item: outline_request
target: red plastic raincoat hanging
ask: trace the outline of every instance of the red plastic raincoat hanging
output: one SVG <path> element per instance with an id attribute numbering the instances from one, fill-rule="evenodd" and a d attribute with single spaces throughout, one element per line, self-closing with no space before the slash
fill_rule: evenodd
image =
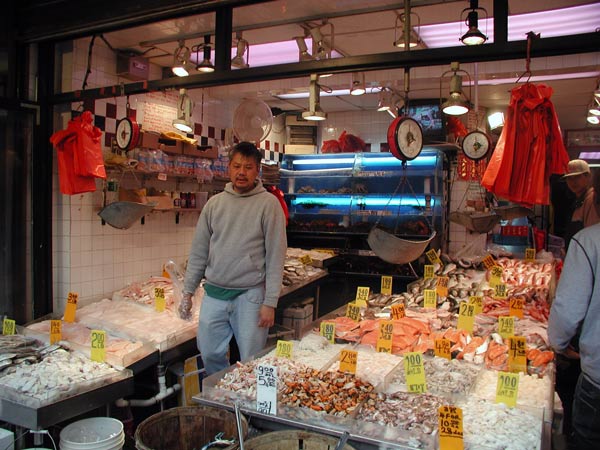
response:
<path id="1" fill-rule="evenodd" d="M 95 178 L 105 179 L 106 175 L 101 146 L 101 130 L 93 125 L 93 118 L 91 112 L 85 110 L 81 115 L 71 120 L 66 130 L 58 131 L 51 136 L 50 141 L 57 149 L 59 177 L 59 187 L 62 194 L 70 195 L 87 192 L 92 192 L 96 190 Z"/>

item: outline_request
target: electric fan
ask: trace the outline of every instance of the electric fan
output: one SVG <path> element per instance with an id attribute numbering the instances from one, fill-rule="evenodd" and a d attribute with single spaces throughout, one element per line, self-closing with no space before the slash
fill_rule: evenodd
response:
<path id="1" fill-rule="evenodd" d="M 272 129 L 273 116 L 269 106 L 264 101 L 257 99 L 245 99 L 239 105 L 234 112 L 233 123 L 233 128 L 235 136 L 241 141 L 245 141 L 254 143 L 258 146 L 262 140 L 266 138 Z"/>

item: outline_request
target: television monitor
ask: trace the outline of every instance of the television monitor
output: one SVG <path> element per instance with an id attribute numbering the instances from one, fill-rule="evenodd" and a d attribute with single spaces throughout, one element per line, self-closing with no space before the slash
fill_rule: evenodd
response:
<path id="1" fill-rule="evenodd" d="M 419 99 L 409 101 L 408 109 L 406 112 L 406 106 L 400 109 L 399 114 L 408 116 L 414 119 L 421 125 L 423 132 L 424 143 L 433 143 L 446 142 L 446 126 L 443 113 L 442 113 L 439 99 Z"/>

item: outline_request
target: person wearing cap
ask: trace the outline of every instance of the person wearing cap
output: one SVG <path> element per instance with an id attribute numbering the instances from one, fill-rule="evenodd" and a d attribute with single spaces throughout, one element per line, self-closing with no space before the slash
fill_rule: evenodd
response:
<path id="1" fill-rule="evenodd" d="M 584 228 L 600 222 L 600 215 L 595 204 L 596 197 L 591 183 L 592 179 L 590 168 L 586 161 L 579 159 L 575 159 L 568 163 L 567 173 L 563 175 L 568 187 L 576 196 L 573 213 L 565 234 L 565 241 L 567 249 L 572 237 L 575 233 Z"/>

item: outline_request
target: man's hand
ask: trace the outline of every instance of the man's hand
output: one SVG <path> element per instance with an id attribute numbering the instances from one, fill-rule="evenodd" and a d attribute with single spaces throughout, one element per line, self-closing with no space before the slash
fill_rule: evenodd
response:
<path id="1" fill-rule="evenodd" d="M 180 318 L 184 320 L 190 320 L 191 318 L 192 299 L 192 295 L 188 293 L 182 295 L 183 296 L 180 302 L 178 310 Z"/>
<path id="2" fill-rule="evenodd" d="M 266 305 L 262 305 L 259 312 L 259 316 L 258 327 L 266 327 L 268 328 L 274 325 L 275 308 Z"/>

